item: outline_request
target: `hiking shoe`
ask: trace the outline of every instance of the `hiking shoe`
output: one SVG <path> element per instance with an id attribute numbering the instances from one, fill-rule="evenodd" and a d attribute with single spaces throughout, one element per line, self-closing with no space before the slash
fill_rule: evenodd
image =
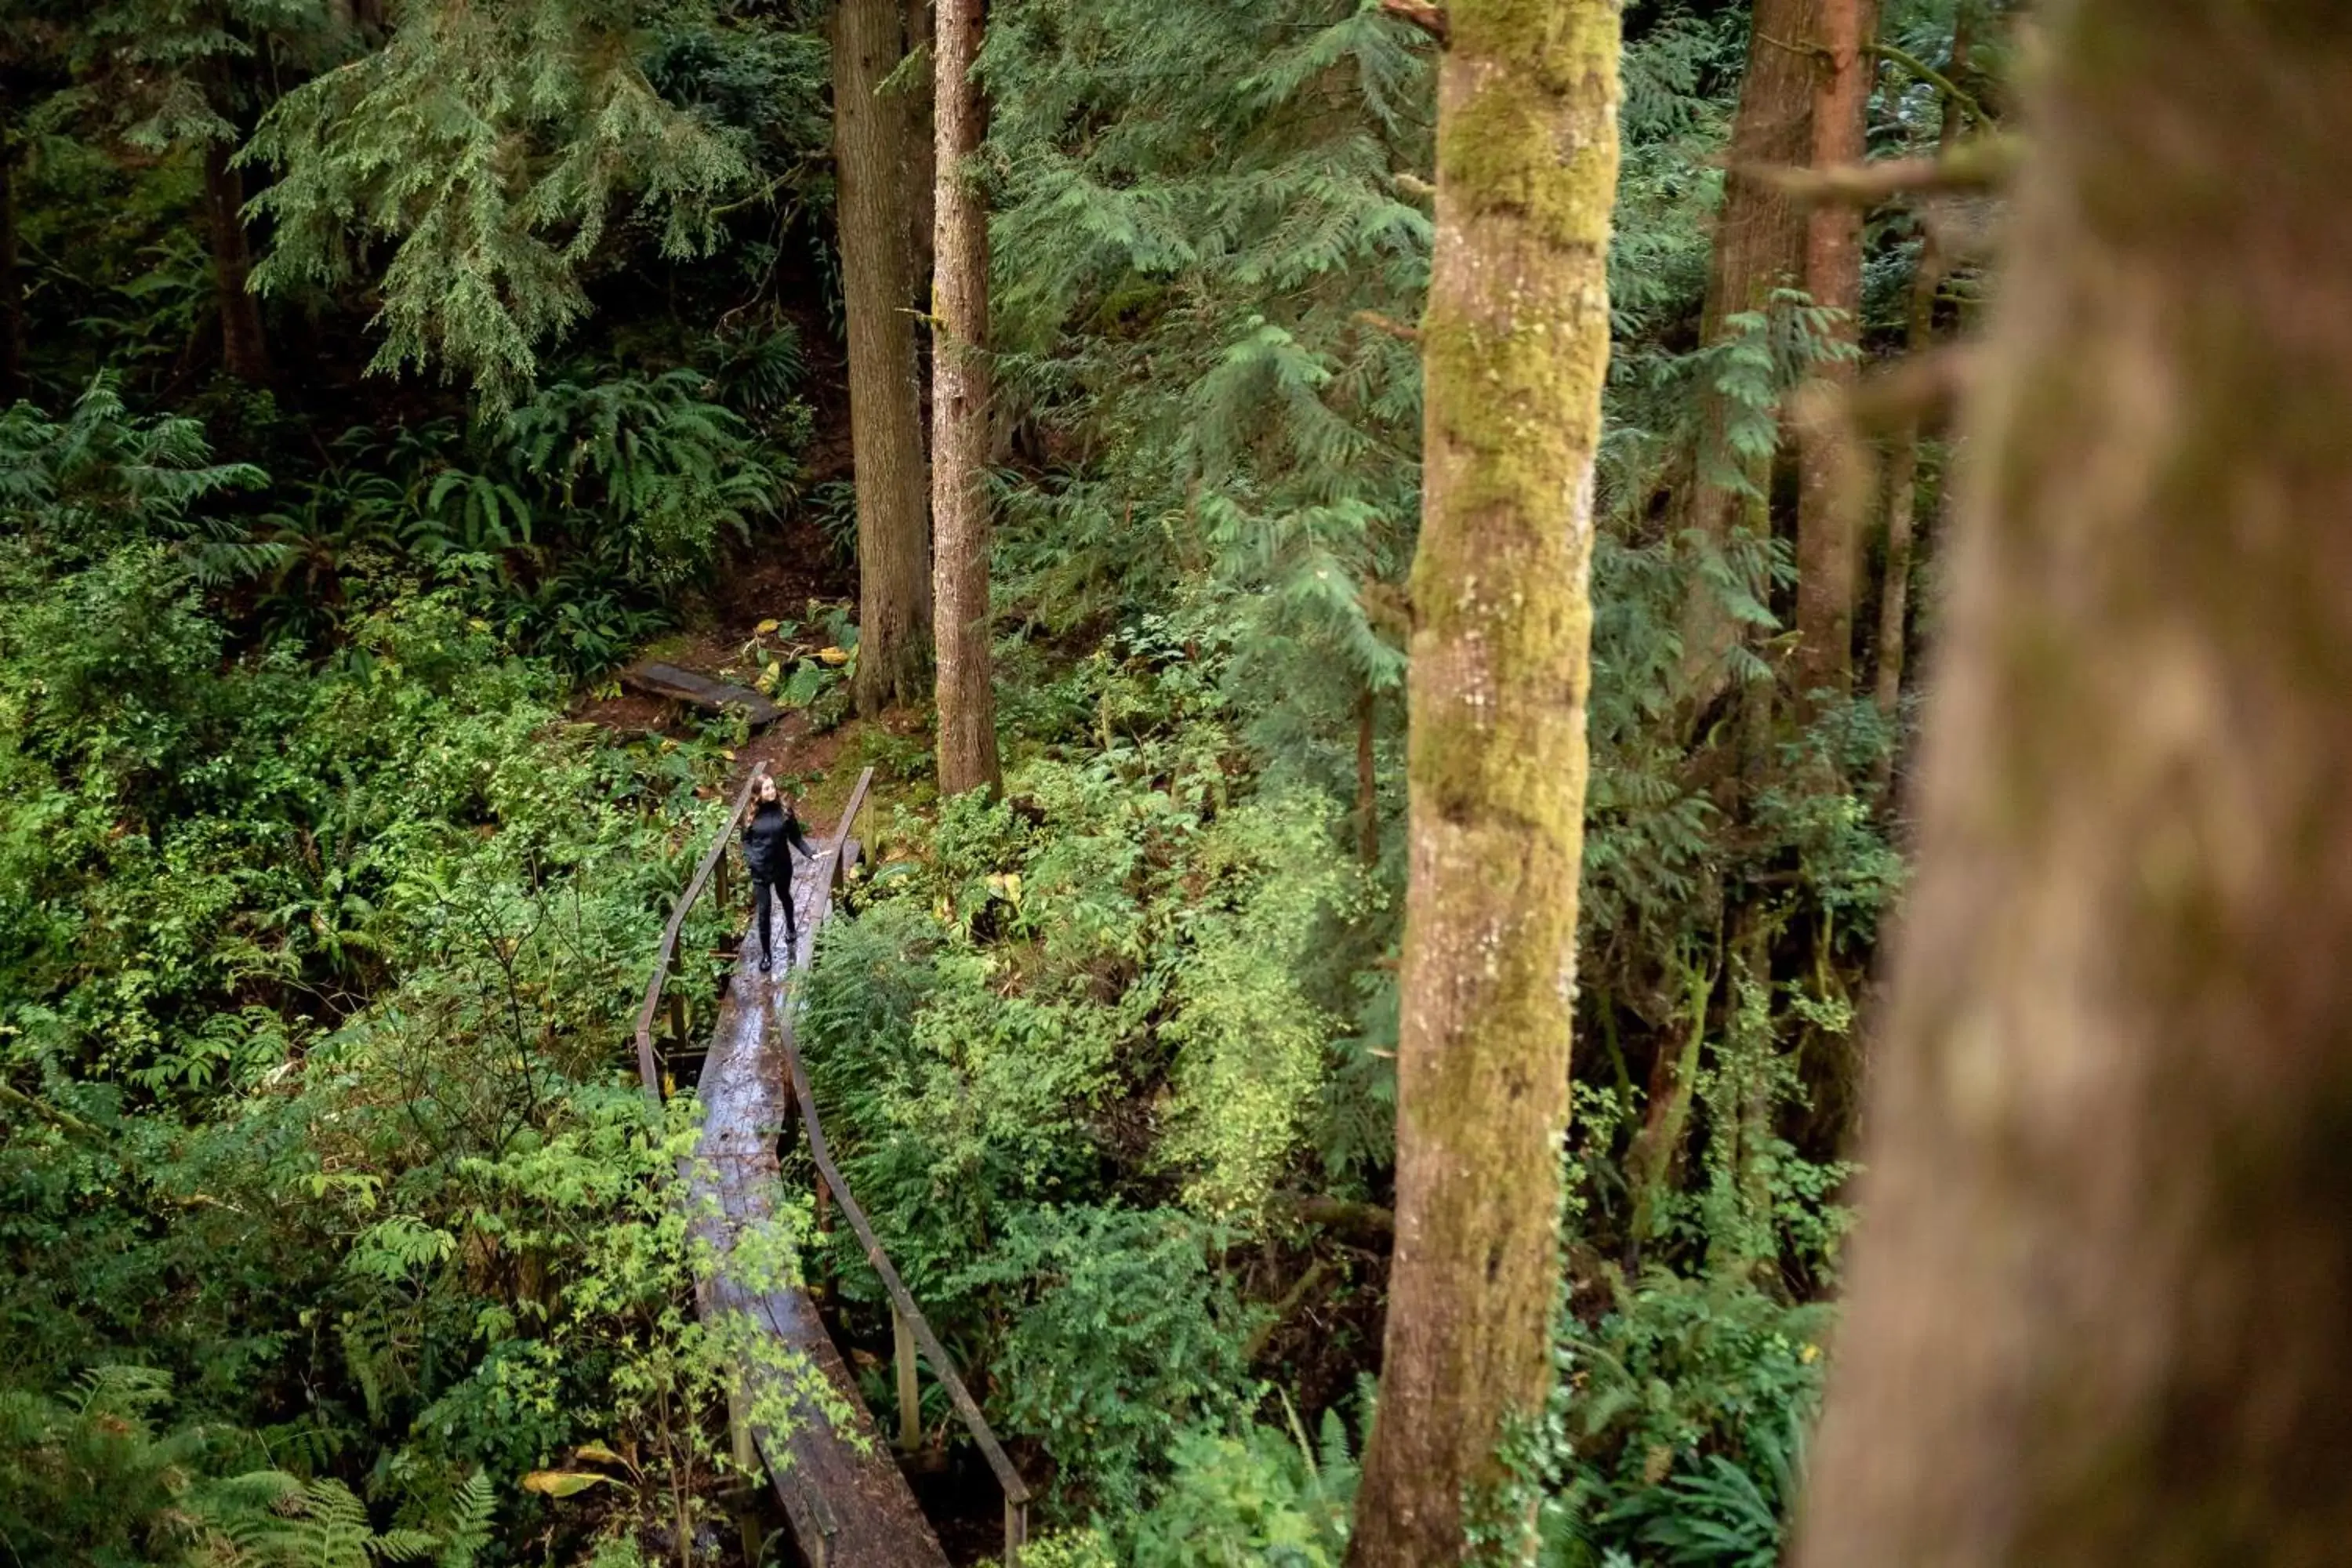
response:
<path id="1" fill-rule="evenodd" d="M 772 972 L 772 960 L 771 956 L 763 954 L 759 963 L 760 973 L 766 973 Z"/>

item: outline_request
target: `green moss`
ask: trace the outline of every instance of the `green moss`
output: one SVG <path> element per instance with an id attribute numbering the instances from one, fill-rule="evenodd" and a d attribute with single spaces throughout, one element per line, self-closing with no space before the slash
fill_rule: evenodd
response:
<path id="1" fill-rule="evenodd" d="M 1423 331 L 1425 405 L 1423 526 L 1415 561 L 1408 756 L 1413 844 L 1400 1061 L 1400 1245 L 1392 1288 L 1389 1398 L 1421 1412 L 1422 1430 L 1390 1448 L 1385 1422 L 1367 1474 L 1366 1563 L 1453 1561 L 1462 1492 L 1497 1480 L 1495 1452 L 1509 1422 L 1539 1411 L 1550 1379 L 1545 1332 L 1556 1263 L 1557 1152 L 1568 1116 L 1568 1059 L 1586 771 L 1591 475 L 1609 352 L 1605 262 L 1616 175 L 1616 7 L 1606 0 L 1475 0 L 1452 7 L 1439 134 L 1439 240 Z"/>
<path id="2" fill-rule="evenodd" d="M 1614 122 L 1619 25 L 1613 7 L 1551 4 L 1542 0 L 1499 0 L 1450 8 L 1454 55 L 1476 69 L 1485 59 L 1507 62 L 1511 68 L 1489 70 L 1441 128 L 1438 159 L 1441 184 L 1472 213 L 1510 209 L 1525 216 L 1549 244 L 1606 246 L 1613 209 L 1618 156 Z"/>

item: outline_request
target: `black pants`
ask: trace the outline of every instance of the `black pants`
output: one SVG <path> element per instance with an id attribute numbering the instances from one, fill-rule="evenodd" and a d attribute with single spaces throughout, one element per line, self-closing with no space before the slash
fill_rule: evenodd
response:
<path id="1" fill-rule="evenodd" d="M 777 884 L 764 879 L 754 879 L 758 930 L 763 958 L 772 960 L 770 911 L 772 893 L 774 902 L 782 906 L 784 929 L 787 967 L 793 962 L 796 950 L 795 917 L 790 883 L 784 883 L 779 890 Z"/>

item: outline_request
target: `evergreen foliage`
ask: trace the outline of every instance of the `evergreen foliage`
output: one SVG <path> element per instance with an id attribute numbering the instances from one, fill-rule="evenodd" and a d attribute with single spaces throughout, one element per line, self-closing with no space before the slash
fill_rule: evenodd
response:
<path id="1" fill-rule="evenodd" d="M 696 1261 L 668 1186 L 693 1135 L 691 1087 L 649 1118 L 624 1058 L 655 935 L 751 754 L 829 804 L 863 763 L 879 770 L 865 863 L 797 993 L 799 1035 L 844 1173 L 1042 1499 L 1031 1563 L 1341 1562 L 1385 1295 L 1403 889 L 1402 686 L 1420 493 L 1420 315 L 1431 247 L 1432 41 L 1407 20 L 1356 0 L 994 0 L 983 50 L 998 409 L 990 483 L 1003 795 L 937 798 L 919 714 L 845 723 L 856 593 L 823 16 L 729 0 L 49 5 L 0 22 L 27 398 L 0 415 L 0 1536 L 26 1562 L 481 1564 L 733 1561 L 728 1367 L 753 1336 L 695 1312 Z M 1697 336 L 1748 28 L 1741 5 L 1629 4 L 1609 389 L 1595 552 L 1591 757 L 1556 1407 L 1514 1458 L 1549 1563 L 1585 1568 L 1776 1561 L 1832 1330 L 1870 963 L 1903 886 L 1905 711 L 1791 702 L 1788 404 L 1838 334 L 1794 279 L 1706 345 Z M 817 1279 L 885 1427 L 889 1310 L 859 1246 L 792 1199 L 772 1238 L 782 1273 Z M 208 158 L 235 153 L 276 373 L 266 387 L 226 381 Z M 795 710 L 755 744 L 738 721 L 646 717 L 610 682 L 634 658 L 688 649 Z M 1894 346 L 1930 210 L 1873 216 L 1861 349 Z M 1941 89 L 1889 63 L 1870 122 L 1882 156 L 1933 142 Z M 1694 601 L 1738 626 L 1725 696 L 1693 711 L 1684 638 Z M 1752 524 L 1717 545 L 1677 533 L 1673 499 L 1699 472 L 1737 491 Z M 707 1024 L 729 912 L 703 907 L 675 986 Z M 1940 69 L 1951 0 L 1889 4 L 1884 37 Z M 1939 328 L 1973 311 L 1982 267 L 1965 254 L 1937 300 Z M 1998 114 L 2006 57 L 1988 40 L 1961 86 Z M 962 1430 L 927 1377 L 919 1426 L 942 1443 Z M 1922 444 L 1924 519 L 1948 454 Z"/>
<path id="2" fill-rule="evenodd" d="M 739 138 L 659 94 L 642 68 L 652 17 L 629 4 L 444 4 L 410 0 L 384 46 L 305 84 L 272 107 L 245 156 L 274 166 L 278 176 L 255 205 L 273 224 L 276 243 L 254 280 L 263 291 L 348 286 L 374 246 L 385 246 L 377 321 L 384 339 L 370 367 L 383 374 L 441 363 L 446 375 L 465 374 L 497 408 L 536 375 L 539 345 L 575 324 L 589 309 L 580 273 L 601 242 L 611 207 L 625 187 L 658 220 L 658 248 L 667 257 L 705 255 L 716 242 L 712 208 L 749 182 L 752 169 Z M 709 27 L 689 10 L 676 21 Z"/>

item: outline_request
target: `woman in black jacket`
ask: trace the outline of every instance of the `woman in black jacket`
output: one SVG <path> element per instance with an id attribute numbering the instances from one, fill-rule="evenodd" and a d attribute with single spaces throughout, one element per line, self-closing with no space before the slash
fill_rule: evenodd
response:
<path id="1" fill-rule="evenodd" d="M 797 947 L 790 852 L 796 849 L 804 858 L 814 859 L 801 825 L 772 777 L 761 776 L 756 804 L 744 826 L 742 845 L 745 864 L 755 889 L 758 930 L 761 947 L 760 968 L 763 973 L 772 970 L 770 909 L 772 894 L 782 903 L 788 968 Z"/>

